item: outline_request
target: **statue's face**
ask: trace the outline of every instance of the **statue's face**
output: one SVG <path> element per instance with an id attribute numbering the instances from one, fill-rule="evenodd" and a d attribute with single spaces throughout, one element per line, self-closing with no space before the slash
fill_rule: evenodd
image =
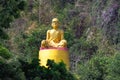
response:
<path id="1" fill-rule="evenodd" d="M 55 18 L 52 20 L 52 24 L 51 24 L 54 29 L 58 28 L 59 24 L 59 22 L 57 18 Z"/>

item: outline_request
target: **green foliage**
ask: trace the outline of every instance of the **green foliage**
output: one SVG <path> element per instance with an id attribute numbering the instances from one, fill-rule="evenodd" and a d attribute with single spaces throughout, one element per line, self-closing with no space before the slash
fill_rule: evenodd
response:
<path id="1" fill-rule="evenodd" d="M 51 3 L 53 8 L 55 12 L 58 12 L 62 10 L 66 7 L 67 4 L 74 4 L 75 2 L 75 0 L 58 0 L 54 1 L 56 0 L 51 0 Z"/>
<path id="2" fill-rule="evenodd" d="M 68 48 L 72 46 L 74 42 L 73 43 L 74 39 L 74 35 L 71 34 L 71 31 L 66 31 L 64 34 L 65 38 L 68 42 L 67 47 L 68 45 Z"/>
<path id="3" fill-rule="evenodd" d="M 6 35 L 3 30 L 3 28 L 7 28 L 10 27 L 10 24 L 14 19 L 19 17 L 20 15 L 20 11 L 24 9 L 25 5 L 26 5 L 25 0 L 0 0 L 0 38 L 4 38 L 3 35 L 5 35 L 6 37 Z"/>
<path id="4" fill-rule="evenodd" d="M 0 56 L 6 59 L 10 58 L 12 56 L 7 48 L 6 48 L 1 45 L 0 46 Z"/>
<path id="5" fill-rule="evenodd" d="M 120 69 L 120 53 L 116 53 L 114 58 L 112 59 L 111 63 L 108 68 L 108 72 L 107 70 L 108 74 L 106 77 L 106 80 L 119 80 L 120 78 L 120 71 L 119 73 Z"/>
<path id="6" fill-rule="evenodd" d="M 24 74 L 21 69 L 20 67 L 20 63 L 18 61 L 14 60 L 14 58 L 9 62 L 0 62 L 0 79 L 3 80 L 25 80 L 25 78 Z"/>
<path id="7" fill-rule="evenodd" d="M 39 60 L 37 59 L 33 59 L 30 63 L 26 61 L 21 57 L 21 58 L 19 57 L 18 61 L 17 58 L 12 58 L 9 62 L 5 61 L 0 61 L 0 79 L 3 80 L 76 80 L 74 76 L 67 70 L 65 64 L 62 62 L 61 62 L 57 64 L 53 62 L 55 61 L 48 60 L 47 67 L 48 65 L 48 68 L 39 65 Z"/>
<path id="8" fill-rule="evenodd" d="M 78 72 L 80 76 L 80 79 L 83 80 L 119 80 L 120 78 L 120 71 L 119 73 L 120 67 L 119 69 L 120 63 L 120 56 L 119 52 L 114 55 L 116 56 L 110 57 L 111 56 L 106 56 L 102 53 L 98 53 L 98 55 L 96 55 L 92 58 L 86 63 L 79 65 L 79 71 L 81 72 Z"/>
<path id="9" fill-rule="evenodd" d="M 70 48 L 70 52 L 74 54 L 79 55 L 81 60 L 80 62 L 84 62 L 83 61 L 91 59 L 91 58 L 96 52 L 98 48 L 96 45 L 91 43 L 87 42 L 85 37 L 81 37 L 80 39 L 76 39 L 74 42 L 74 43 Z"/>
<path id="10" fill-rule="evenodd" d="M 0 38 L 3 39 L 8 39 L 8 35 L 1 29 L 3 28 L 0 28 Z"/>
<path id="11" fill-rule="evenodd" d="M 87 61 L 89 62 L 85 64 L 80 66 L 80 70 L 79 75 L 80 73 L 80 79 L 83 80 L 105 80 L 106 75 L 108 74 L 107 69 L 108 69 L 108 65 L 110 64 L 111 59 L 109 57 L 102 55 L 97 55 L 99 56 L 95 56 L 89 61 Z"/>
<path id="12" fill-rule="evenodd" d="M 50 0 L 50 7 L 49 9 L 47 4 L 45 8 L 44 5 L 40 8 L 44 7 L 46 10 L 50 9 L 48 12 L 51 11 L 55 11 L 53 15 L 55 15 L 59 18 L 62 25 L 62 29 L 63 27 L 65 31 L 65 38 L 68 42 L 68 47 L 71 53 L 78 54 L 76 55 L 80 56 L 80 60 L 78 63 L 78 71 L 76 71 L 79 75 L 77 76 L 80 76 L 80 80 L 119 80 L 120 78 L 120 67 L 119 69 L 120 63 L 120 54 L 118 53 L 113 57 L 108 53 L 112 53 L 113 56 L 115 52 L 114 49 L 115 48 L 110 45 L 109 46 L 109 41 L 113 42 L 116 50 L 119 50 L 120 42 L 120 18 L 119 20 L 120 13 L 120 9 L 117 10 L 116 5 L 119 5 L 119 0 L 77 0 L 79 4 L 74 4 L 76 0 Z M 36 28 L 37 29 L 33 30 L 29 33 L 28 34 L 23 32 L 15 37 L 15 41 L 18 45 L 19 52 L 18 53 L 22 53 L 22 57 L 21 57 L 17 54 L 21 60 L 17 61 L 17 58 L 13 58 L 13 57 L 8 49 L 0 45 L 0 80 L 76 80 L 70 72 L 66 70 L 65 65 L 63 62 L 57 64 L 52 61 L 48 60 L 48 65 L 47 63 L 48 68 L 41 66 L 39 66 L 39 60 L 35 59 L 32 59 L 38 57 L 39 48 L 40 46 L 40 42 L 44 39 L 46 35 L 45 34 L 48 29 L 49 29 L 47 25 L 41 24 L 41 26 Z M 30 3 L 32 2 L 25 0 L 0 0 L 0 43 L 2 43 L 1 39 L 2 40 L 8 38 L 8 37 L 4 31 L 4 29 L 9 27 L 11 22 L 15 20 L 16 18 L 20 17 L 20 11 L 25 9 L 26 3 L 26 1 Z M 31 13 L 26 16 L 31 17 L 29 21 L 38 20 L 38 12 L 37 12 L 39 4 L 39 0 L 31 0 L 36 3 L 31 4 L 35 7 L 33 11 L 31 7 L 31 12 L 27 13 Z M 100 31 L 96 30 L 96 31 L 91 39 L 91 42 L 90 40 L 86 41 L 85 29 L 89 27 L 89 26 L 95 26 L 100 29 Z M 49 21 L 48 18 L 52 18 L 46 11 L 39 17 L 43 17 L 45 19 L 42 21 Z M 81 8 L 83 5 L 82 9 L 86 9 L 85 12 L 76 13 L 75 7 Z M 84 19 L 83 19 L 85 15 L 82 16 L 81 13 L 85 14 L 84 13 L 89 15 L 89 11 L 90 13 L 90 17 L 93 19 L 89 19 L 89 16 Z M 92 21 L 92 25 L 91 25 L 90 20 Z M 87 7 L 89 7 L 89 10 L 87 10 Z M 25 13 L 29 10 L 25 10 L 27 11 L 22 13 Z M 39 12 L 42 13 L 42 11 Z M 40 0 L 43 1 L 45 0 Z M 101 34 L 103 33 L 104 35 Z"/>
<path id="13" fill-rule="evenodd" d="M 41 41 L 45 39 L 47 30 L 48 30 L 48 27 L 44 25 L 41 25 L 41 26 L 31 32 L 27 34 L 28 33 L 23 33 L 18 36 L 17 35 L 15 41 L 18 45 L 18 47 L 21 54 L 22 52 L 24 56 L 28 56 L 26 57 L 25 58 L 29 61 L 33 60 L 31 59 L 37 57 L 38 55 L 39 50 L 41 42 Z"/>
<path id="14" fill-rule="evenodd" d="M 76 80 L 72 74 L 66 70 L 65 64 L 62 62 L 61 62 L 57 64 L 53 62 L 55 61 L 49 60 L 48 60 L 47 64 L 48 68 L 47 68 L 43 66 L 39 66 L 39 60 L 37 59 L 33 59 L 31 63 L 26 62 L 22 60 L 20 60 L 21 64 L 22 64 L 21 67 L 25 74 L 25 75 L 28 80 L 37 80 L 35 79 L 42 80 Z"/>

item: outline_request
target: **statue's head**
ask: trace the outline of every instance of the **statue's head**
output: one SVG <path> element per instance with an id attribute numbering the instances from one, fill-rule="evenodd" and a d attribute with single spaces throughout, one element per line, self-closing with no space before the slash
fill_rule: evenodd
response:
<path id="1" fill-rule="evenodd" d="M 57 18 L 53 18 L 52 20 L 52 24 L 51 24 L 54 29 L 58 28 L 59 24 L 59 20 Z"/>

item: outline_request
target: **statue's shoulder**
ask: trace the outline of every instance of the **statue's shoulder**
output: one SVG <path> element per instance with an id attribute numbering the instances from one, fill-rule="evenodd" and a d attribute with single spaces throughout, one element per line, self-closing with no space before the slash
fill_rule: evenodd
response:
<path id="1" fill-rule="evenodd" d="M 47 33 L 50 33 L 51 30 L 47 30 Z"/>

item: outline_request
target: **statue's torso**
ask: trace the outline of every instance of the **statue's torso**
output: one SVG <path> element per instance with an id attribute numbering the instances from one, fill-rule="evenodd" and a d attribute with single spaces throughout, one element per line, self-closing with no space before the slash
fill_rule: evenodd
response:
<path id="1" fill-rule="evenodd" d="M 55 30 L 53 29 L 49 31 L 50 37 L 50 39 L 48 40 L 55 42 L 55 43 L 59 43 L 61 40 L 61 30 Z"/>

